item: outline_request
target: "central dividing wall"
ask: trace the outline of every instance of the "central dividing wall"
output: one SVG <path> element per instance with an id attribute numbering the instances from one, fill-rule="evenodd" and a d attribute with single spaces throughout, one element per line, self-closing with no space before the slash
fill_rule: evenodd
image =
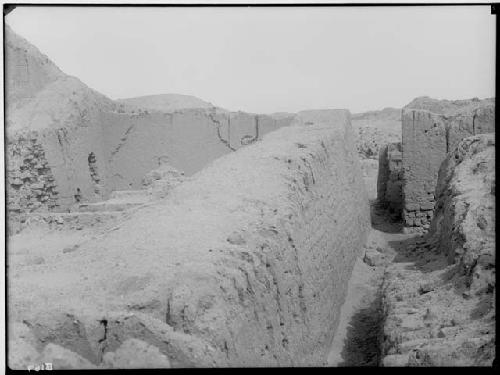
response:
<path id="1" fill-rule="evenodd" d="M 495 131 L 495 106 L 487 100 L 476 104 L 477 108 L 467 108 L 458 110 L 454 113 L 448 114 L 435 113 L 424 109 L 416 109 L 409 106 L 404 108 L 402 112 L 402 142 L 404 179 L 403 194 L 404 204 L 403 217 L 405 225 L 411 227 L 420 227 L 429 228 L 435 203 L 435 191 L 439 169 L 447 154 L 452 151 L 463 138 L 474 135 L 485 133 L 491 133 Z"/>
<path id="2" fill-rule="evenodd" d="M 365 242 L 369 226 L 369 208 L 357 155 L 348 110 L 301 111 L 291 125 L 270 133 L 261 141 L 220 158 L 173 190 L 166 199 L 140 209 L 116 228 L 99 238 L 81 245 L 76 251 L 58 256 L 30 271 L 29 276 L 11 275 L 9 312 L 12 323 L 24 322 L 36 339 L 32 343 L 40 353 L 49 342 L 61 346 L 93 365 L 99 365 L 121 350 L 128 339 L 135 338 L 154 346 L 165 356 L 173 367 L 212 366 L 324 366 L 338 322 L 354 262 Z M 127 357 L 139 364 L 141 353 L 131 351 Z M 23 339 L 11 334 L 11 339 L 18 343 Z M 12 356 L 17 346 L 10 344 Z"/>

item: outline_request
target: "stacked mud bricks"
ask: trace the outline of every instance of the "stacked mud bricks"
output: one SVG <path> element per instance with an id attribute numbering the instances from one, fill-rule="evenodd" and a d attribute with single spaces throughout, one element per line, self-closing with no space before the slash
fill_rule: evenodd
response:
<path id="1" fill-rule="evenodd" d="M 385 205 L 392 212 L 401 215 L 402 207 L 402 189 L 403 179 L 402 156 L 402 146 L 400 141 L 396 143 L 391 143 L 382 147 L 379 153 L 379 172 L 377 186 L 377 193 L 378 201 Z"/>
<path id="2" fill-rule="evenodd" d="M 38 142 L 36 134 L 27 134 L 18 138 L 15 142 L 9 142 L 7 149 L 8 166 L 7 167 L 7 181 L 9 186 L 7 200 L 8 204 L 7 209 L 8 213 L 13 214 L 20 219 L 17 215 L 43 210 L 52 209 L 57 206 L 57 193 L 55 179 L 48 164 L 42 145 Z M 9 231 L 14 230 L 18 223 L 9 214 Z"/>
<path id="3" fill-rule="evenodd" d="M 407 107 L 402 110 L 402 159 L 404 179 L 403 186 L 403 220 L 406 227 L 421 227 L 428 229 L 432 218 L 435 202 L 435 190 L 439 169 L 448 152 L 452 151 L 463 138 L 477 134 L 495 132 L 495 108 L 493 104 L 483 105 L 479 102 L 477 107 L 473 108 L 469 107 L 446 113 L 436 113 L 426 110 Z"/>

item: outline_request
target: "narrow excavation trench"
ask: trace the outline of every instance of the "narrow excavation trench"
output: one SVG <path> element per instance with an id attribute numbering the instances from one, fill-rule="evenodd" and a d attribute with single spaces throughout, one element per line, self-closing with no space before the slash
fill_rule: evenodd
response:
<path id="1" fill-rule="evenodd" d="M 328 366 L 379 366 L 382 359 L 381 342 L 384 321 L 382 305 L 382 288 L 385 267 L 395 258 L 396 251 L 391 244 L 404 240 L 415 235 L 401 233 L 402 225 L 374 201 L 371 205 L 371 215 L 372 227 L 365 247 L 355 263 L 349 284 L 345 302 L 341 309 L 340 320 L 327 362 Z"/>

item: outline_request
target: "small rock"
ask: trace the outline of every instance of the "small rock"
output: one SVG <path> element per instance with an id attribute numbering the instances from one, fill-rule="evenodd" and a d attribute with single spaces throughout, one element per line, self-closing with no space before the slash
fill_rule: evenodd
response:
<path id="1" fill-rule="evenodd" d="M 434 320 L 438 317 L 437 316 L 434 311 L 429 308 L 427 308 L 426 314 L 424 316 L 424 320 Z"/>
<path id="2" fill-rule="evenodd" d="M 431 282 L 427 282 L 422 284 L 419 286 L 419 294 L 424 294 L 433 291 L 435 288 L 434 284 Z"/>
<path id="3" fill-rule="evenodd" d="M 237 245 L 242 245 L 246 243 L 246 242 L 240 233 L 235 232 L 228 236 L 227 241 L 232 244 Z"/>
<path id="4" fill-rule="evenodd" d="M 64 253 L 68 253 L 73 252 L 77 250 L 79 246 L 78 245 L 74 245 L 74 246 L 65 247 L 62 252 Z"/>
<path id="5" fill-rule="evenodd" d="M 365 263 L 371 266 L 378 266 L 384 264 L 384 256 L 379 252 L 375 250 L 369 249 L 370 250 L 366 250 L 363 260 Z"/>

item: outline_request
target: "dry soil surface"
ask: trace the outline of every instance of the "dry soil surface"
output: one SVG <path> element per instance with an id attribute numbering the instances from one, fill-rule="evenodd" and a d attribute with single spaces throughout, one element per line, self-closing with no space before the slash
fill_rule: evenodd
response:
<path id="1" fill-rule="evenodd" d="M 402 234 L 402 227 L 389 213 L 381 208 L 376 202 L 372 200 L 371 209 L 372 228 L 365 247 L 355 264 L 351 278 L 349 282 L 346 300 L 341 310 L 340 320 L 328 359 L 328 366 L 377 366 L 381 363 L 382 357 L 380 340 L 383 333 L 383 327 L 384 321 L 381 290 L 387 265 L 391 263 L 397 254 L 394 244 L 407 240 L 416 234 Z"/>

